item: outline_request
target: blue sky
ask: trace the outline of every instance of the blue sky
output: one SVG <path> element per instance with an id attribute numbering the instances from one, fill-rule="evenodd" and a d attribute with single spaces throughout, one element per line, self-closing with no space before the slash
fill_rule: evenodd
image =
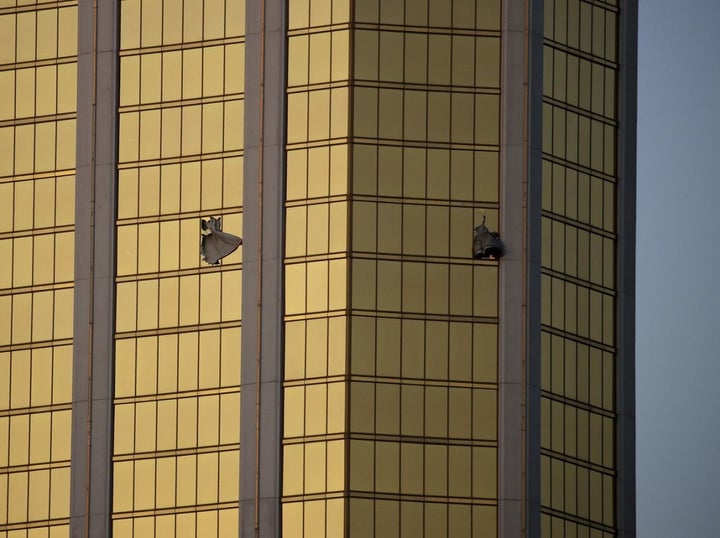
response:
<path id="1" fill-rule="evenodd" d="M 720 2 L 716 0 L 641 0 L 639 20 L 637 307 L 637 423 L 638 537 L 643 538 L 720 537 L 720 373 L 720 213 L 717 208 L 720 195 Z"/>

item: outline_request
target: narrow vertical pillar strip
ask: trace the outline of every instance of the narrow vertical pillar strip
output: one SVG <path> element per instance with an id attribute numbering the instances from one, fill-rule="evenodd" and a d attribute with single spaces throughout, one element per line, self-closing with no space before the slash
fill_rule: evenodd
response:
<path id="1" fill-rule="evenodd" d="M 241 371 L 240 502 L 240 532 L 243 537 L 257 536 L 268 537 L 279 536 L 281 532 L 280 518 L 282 435 L 282 379 L 283 335 L 283 261 L 284 183 L 286 36 L 286 3 L 278 0 L 246 3 L 244 164 L 243 265 L 243 302 L 242 306 L 243 332 Z"/>
<path id="2" fill-rule="evenodd" d="M 540 330 L 540 228 L 541 180 L 540 176 L 541 148 L 539 115 L 541 111 L 542 51 L 542 1 L 522 0 L 504 0 L 502 11 L 500 206 L 500 234 L 507 252 L 500 262 L 500 292 L 498 437 L 499 441 L 498 482 L 498 536 L 514 538 L 533 535 L 533 529 L 539 529 L 539 428 L 539 353 L 530 350 L 539 350 Z"/>
<path id="3" fill-rule="evenodd" d="M 616 513 L 619 538 L 634 538 L 636 534 L 635 385 L 635 286 L 636 199 L 637 38 L 638 18 L 638 0 L 629 0 L 621 4 L 618 42 L 620 63 L 618 98 L 618 117 L 619 123 L 617 147 L 618 162 L 617 205 L 617 228 L 619 232 L 617 242 L 617 295 L 616 336 L 618 344 L 616 360 L 616 406 L 617 410 L 616 449 L 617 478 L 616 485 Z"/>
<path id="4" fill-rule="evenodd" d="M 519 538 L 523 531 L 523 485 L 525 442 L 523 429 L 524 415 L 524 364 L 525 360 L 524 293 L 523 277 L 526 260 L 524 198 L 526 176 L 525 123 L 527 75 L 523 69 L 527 61 L 525 33 L 526 25 L 525 1 L 505 0 L 502 6 L 501 116 L 500 181 L 500 236 L 505 247 L 505 254 L 499 264 L 499 295 L 498 434 L 498 536 Z"/>
<path id="5" fill-rule="evenodd" d="M 542 189 L 542 144 L 543 128 L 542 124 L 543 90 L 543 26 L 544 0 L 534 0 L 528 3 L 527 12 L 528 27 L 526 41 L 528 58 L 527 115 L 527 133 L 526 137 L 527 157 L 526 204 L 526 237 L 527 253 L 525 283 L 525 309 L 527 333 L 525 346 L 526 354 L 525 379 L 525 437 L 526 455 L 525 492 L 526 496 L 525 511 L 526 537 L 531 538 L 540 538 L 541 521 L 540 517 L 541 499 L 541 462 L 540 457 L 541 435 L 541 245 Z"/>
<path id="6" fill-rule="evenodd" d="M 111 0 L 80 0 L 78 10 L 77 167 L 75 207 L 75 279 L 72 431 L 71 466 L 71 520 L 70 533 L 72 537 L 111 536 L 110 514 L 112 501 L 113 354 L 114 307 L 116 159 L 117 151 L 117 57 L 118 3 Z"/>

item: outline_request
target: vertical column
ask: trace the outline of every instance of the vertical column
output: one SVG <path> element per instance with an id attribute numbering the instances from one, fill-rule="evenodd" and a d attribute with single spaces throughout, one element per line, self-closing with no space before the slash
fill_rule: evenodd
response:
<path id="1" fill-rule="evenodd" d="M 617 199 L 617 225 L 619 233 L 617 240 L 617 308 L 616 320 L 618 344 L 615 375 L 617 416 L 616 423 L 616 461 L 617 469 L 616 492 L 616 513 L 618 534 L 619 538 L 633 538 L 636 533 L 635 428 L 635 291 L 636 185 L 637 52 L 638 8 L 637 1 L 623 2 L 620 14 L 619 39 L 618 119 L 620 127 L 617 140 L 618 170 Z"/>
<path id="2" fill-rule="evenodd" d="M 542 58 L 542 2 L 505 1 L 503 5 L 501 87 L 500 233 L 507 252 L 500 263 L 499 389 L 498 415 L 499 453 L 498 536 L 508 537 L 533 536 L 539 527 L 539 440 L 540 418 L 539 412 L 540 242 L 540 180 L 541 132 L 538 112 L 541 108 Z"/>
<path id="3" fill-rule="evenodd" d="M 540 453 L 541 438 L 541 245 L 542 187 L 542 162 L 543 22 L 544 0 L 535 0 L 530 3 L 528 18 L 527 53 L 529 57 L 528 74 L 528 93 L 525 99 L 528 107 L 526 145 L 528 149 L 527 161 L 526 200 L 525 214 L 527 219 L 525 243 L 527 248 L 525 284 L 525 325 L 527 332 L 525 347 L 526 358 L 525 369 L 525 444 L 526 450 L 525 463 L 526 467 L 525 478 L 525 521 L 528 530 L 525 535 L 530 538 L 540 537 L 541 474 Z"/>
<path id="4" fill-rule="evenodd" d="M 285 138 L 286 2 L 275 0 L 263 0 L 246 3 L 245 118 L 243 289 L 242 319 L 243 325 L 241 379 L 240 494 L 240 536 L 280 536 L 280 525 L 282 410 L 282 368 L 283 256 L 284 144 Z"/>
<path id="5" fill-rule="evenodd" d="M 78 37 L 78 90 L 75 268 L 73 387 L 73 410 L 71 484 L 71 536 L 109 536 L 112 489 L 111 457 L 112 451 L 113 341 L 114 314 L 115 210 L 117 71 L 117 51 L 118 3 L 111 0 L 81 0 L 79 4 Z"/>

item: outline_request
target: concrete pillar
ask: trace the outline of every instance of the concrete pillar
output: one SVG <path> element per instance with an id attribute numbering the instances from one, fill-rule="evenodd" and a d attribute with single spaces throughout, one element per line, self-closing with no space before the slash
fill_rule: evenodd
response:
<path id="1" fill-rule="evenodd" d="M 277 0 L 246 1 L 245 112 L 244 136 L 243 277 L 241 393 L 240 478 L 240 536 L 280 537 L 282 435 L 283 327 L 284 281 L 283 260 L 285 163 L 284 154 L 285 134 L 286 2 Z"/>
<path id="2" fill-rule="evenodd" d="M 636 174 L 637 104 L 637 52 L 638 0 L 629 0 L 620 6 L 619 37 L 618 119 L 617 162 L 618 170 L 617 193 L 617 279 L 616 334 L 618 345 L 616 357 L 616 463 L 617 469 L 616 492 L 616 513 L 619 538 L 632 538 L 636 537 L 635 382 L 635 310 Z"/>
<path id="3" fill-rule="evenodd" d="M 112 493 L 114 309 L 116 160 L 117 149 L 118 3 L 112 0 L 97 0 L 97 12 L 93 0 L 79 0 L 78 41 L 77 134 L 75 219 L 75 275 L 74 330 L 70 533 L 72 537 L 111 536 Z"/>

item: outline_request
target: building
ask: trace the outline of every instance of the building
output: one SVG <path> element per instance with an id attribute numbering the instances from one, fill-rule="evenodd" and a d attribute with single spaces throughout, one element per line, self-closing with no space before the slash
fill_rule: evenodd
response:
<path id="1" fill-rule="evenodd" d="M 11 538 L 216 536 L 355 537 L 527 536 L 601 538 L 634 536 L 634 226 L 637 2 L 610 0 L 289 0 L 121 0 L 1 3 L 0 13 L 0 536 Z M 214 267 L 199 259 L 200 219 L 222 215 L 225 231 L 244 236 L 244 246 Z M 503 241 L 504 257 L 476 261 L 471 254 L 473 228 L 484 219 Z"/>

